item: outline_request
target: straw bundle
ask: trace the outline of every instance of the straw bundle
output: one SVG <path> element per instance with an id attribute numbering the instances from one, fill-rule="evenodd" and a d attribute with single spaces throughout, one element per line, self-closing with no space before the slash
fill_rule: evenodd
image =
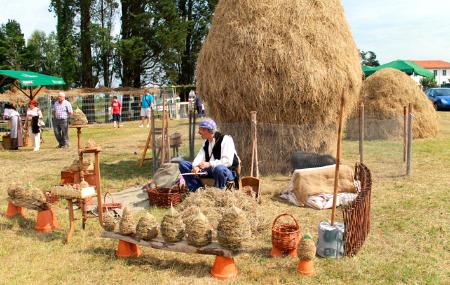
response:
<path id="1" fill-rule="evenodd" d="M 146 213 L 146 215 L 140 219 L 137 225 L 136 232 L 136 237 L 137 239 L 141 239 L 147 241 L 151 240 L 157 237 L 158 235 L 158 225 L 156 220 L 154 216 L 149 213 Z"/>
<path id="2" fill-rule="evenodd" d="M 84 125 L 88 124 L 88 121 L 86 116 L 82 111 L 81 109 L 77 108 L 78 109 L 74 110 L 72 116 L 70 117 L 70 121 L 71 125 Z"/>
<path id="3" fill-rule="evenodd" d="M 36 188 L 29 184 L 25 186 L 16 184 L 10 185 L 7 191 L 10 201 L 17 206 L 23 207 L 34 210 L 46 210 L 49 208 L 49 204 L 47 203 L 45 195 L 40 189 Z"/>
<path id="4" fill-rule="evenodd" d="M 413 122 L 413 134 L 414 138 L 424 138 L 435 137 L 438 131 L 438 118 L 431 102 L 422 91 L 413 79 L 404 73 L 398 70 L 390 68 L 384 68 L 369 77 L 365 80 L 361 89 L 361 99 L 364 103 L 365 117 L 364 135 L 365 139 L 387 139 L 397 137 L 402 133 L 403 124 L 403 108 L 410 103 L 412 104 L 414 117 Z M 351 139 L 358 139 L 358 110 L 355 110 L 350 119 L 347 128 L 347 137 Z"/>
<path id="5" fill-rule="evenodd" d="M 299 150 L 320 153 L 334 153 L 336 138 L 336 118 L 340 103 L 340 96 L 344 91 L 347 110 L 352 109 L 358 95 L 362 77 L 359 54 L 345 19 L 341 3 L 337 0 L 235 0 L 218 2 L 210 31 L 199 55 L 197 63 L 197 90 L 208 106 L 210 113 L 217 121 L 222 132 L 233 136 L 237 149 L 246 170 L 251 162 L 251 149 L 247 144 L 251 140 L 249 111 L 258 111 L 258 124 L 276 124 L 276 126 L 258 130 L 258 143 L 260 167 L 261 173 L 277 172 L 288 159 L 292 152 Z M 279 144 L 273 144 L 274 137 L 282 137 L 284 142 Z M 272 153 L 277 154 L 277 160 L 272 159 Z"/>
<path id="6" fill-rule="evenodd" d="M 206 216 L 199 211 L 192 219 L 190 223 L 186 225 L 186 239 L 188 244 L 199 247 L 205 246 L 211 243 L 212 239 L 212 233 L 210 225 Z"/>
<path id="7" fill-rule="evenodd" d="M 108 213 L 107 211 L 103 217 L 103 227 L 105 231 L 109 231 L 112 232 L 115 230 L 116 222 L 116 221 L 112 213 L 108 211 Z"/>
<path id="8" fill-rule="evenodd" d="M 171 207 L 167 214 L 163 218 L 161 225 L 161 233 L 165 241 L 172 243 L 180 241 L 183 239 L 185 232 L 185 226 L 182 220 L 181 216 L 178 211 Z"/>
<path id="9" fill-rule="evenodd" d="M 208 187 L 204 189 L 200 189 L 196 192 L 190 194 L 177 208 L 184 214 L 182 214 L 186 224 L 189 222 L 189 218 L 192 218 L 196 211 L 195 209 L 200 208 L 202 212 L 207 218 L 213 230 L 213 237 L 215 237 L 218 224 L 226 210 L 233 205 L 243 210 L 247 218 L 251 225 L 251 233 L 255 236 L 265 230 L 267 230 L 271 222 L 269 218 L 260 211 L 259 205 L 255 199 L 241 191 L 232 192 L 228 191 L 224 191 L 213 187 Z"/>
<path id="10" fill-rule="evenodd" d="M 131 213 L 126 206 L 123 211 L 123 214 L 121 219 L 119 223 L 119 232 L 124 235 L 132 235 L 136 233 L 136 224 L 133 217 Z"/>
<path id="11" fill-rule="evenodd" d="M 80 189 L 78 185 L 74 185 L 66 184 L 61 186 L 59 185 L 51 187 L 50 190 L 51 194 L 62 197 L 69 198 L 81 198 L 81 193 Z"/>
<path id="12" fill-rule="evenodd" d="M 220 244 L 225 248 L 233 250 L 237 250 L 241 248 L 243 243 L 246 239 L 250 238 L 251 234 L 250 225 L 243 211 L 234 206 L 225 212 L 218 226 L 217 231 L 217 237 Z"/>
<path id="13" fill-rule="evenodd" d="M 313 260 L 316 254 L 316 246 L 314 242 L 311 237 L 312 236 L 306 235 L 300 240 L 297 251 L 299 259 L 302 260 Z"/>

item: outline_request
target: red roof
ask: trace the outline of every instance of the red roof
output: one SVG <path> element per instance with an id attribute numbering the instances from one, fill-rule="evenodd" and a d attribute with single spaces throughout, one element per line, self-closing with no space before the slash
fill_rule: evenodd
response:
<path id="1" fill-rule="evenodd" d="M 439 60 L 410 60 L 413 62 L 426 69 L 443 69 L 450 68 L 450 63 L 445 61 Z"/>

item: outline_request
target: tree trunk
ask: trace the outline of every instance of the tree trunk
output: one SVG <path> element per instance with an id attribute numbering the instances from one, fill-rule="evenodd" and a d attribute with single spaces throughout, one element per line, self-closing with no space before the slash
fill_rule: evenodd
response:
<path id="1" fill-rule="evenodd" d="M 81 70 L 82 68 L 81 78 L 82 82 L 81 83 L 83 87 L 93 88 L 94 86 L 93 78 L 92 73 L 92 64 L 91 43 L 90 24 L 91 18 L 90 16 L 91 0 L 81 0 L 80 3 L 80 9 L 81 19 L 80 34 L 81 56 Z"/>

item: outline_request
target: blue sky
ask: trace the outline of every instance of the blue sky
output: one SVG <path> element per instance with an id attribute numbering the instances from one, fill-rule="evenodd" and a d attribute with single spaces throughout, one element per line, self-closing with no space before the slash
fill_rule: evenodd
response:
<path id="1" fill-rule="evenodd" d="M 432 60 L 438 59 L 450 61 L 450 0 L 342 0 L 347 18 L 356 43 L 359 49 L 367 51 L 371 50 L 375 52 L 381 63 L 385 63 L 396 59 L 411 59 Z M 48 11 L 50 0 L 0 0 L 0 23 L 4 23 L 11 17 L 20 23 L 26 38 L 35 30 L 41 30 L 47 33 L 55 31 L 56 21 L 54 14 Z"/>

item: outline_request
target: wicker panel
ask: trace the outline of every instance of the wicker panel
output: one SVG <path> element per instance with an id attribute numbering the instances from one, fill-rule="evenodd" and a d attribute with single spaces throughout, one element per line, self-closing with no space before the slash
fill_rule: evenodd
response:
<path id="1" fill-rule="evenodd" d="M 372 183 L 370 170 L 363 164 L 357 164 L 355 168 L 355 178 L 361 182 L 361 191 L 353 202 L 348 206 L 343 209 L 343 217 L 345 226 L 344 241 L 344 256 L 354 256 L 362 246 L 370 231 L 370 225 L 371 189 Z"/>

